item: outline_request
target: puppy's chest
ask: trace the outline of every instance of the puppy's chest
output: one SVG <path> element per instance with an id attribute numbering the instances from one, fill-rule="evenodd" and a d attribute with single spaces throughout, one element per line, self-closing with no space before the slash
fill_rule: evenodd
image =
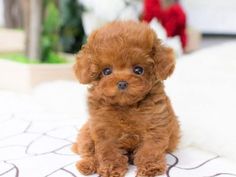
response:
<path id="1" fill-rule="evenodd" d="M 146 115 L 140 112 L 130 110 L 132 111 L 117 112 L 115 116 L 116 118 L 116 120 L 115 121 L 117 126 L 116 127 L 122 132 L 122 136 L 127 138 L 135 136 L 140 136 L 144 133 L 145 129 L 149 126 L 148 123 Z"/>
<path id="2" fill-rule="evenodd" d="M 142 134 L 145 129 L 149 127 L 150 123 L 150 121 L 152 118 L 152 111 L 143 111 L 139 109 L 113 109 L 106 112 L 104 112 L 104 117 L 106 117 L 107 122 L 111 124 L 117 129 L 128 134 Z"/>
<path id="3" fill-rule="evenodd" d="M 121 127 L 130 130 L 136 130 L 142 128 L 140 127 L 144 127 L 147 122 L 145 120 L 147 116 L 141 112 L 135 110 L 121 111 L 123 110 L 115 112 L 116 121 L 120 126 Z"/>
<path id="4" fill-rule="evenodd" d="M 143 123 L 133 117 L 129 117 L 127 113 L 126 115 L 120 114 L 117 120 L 117 124 L 116 127 L 119 131 L 119 133 L 117 137 L 117 142 L 120 146 L 121 147 L 127 149 L 132 149 L 137 146 L 140 142 L 141 141 L 144 127 L 140 125 Z"/>

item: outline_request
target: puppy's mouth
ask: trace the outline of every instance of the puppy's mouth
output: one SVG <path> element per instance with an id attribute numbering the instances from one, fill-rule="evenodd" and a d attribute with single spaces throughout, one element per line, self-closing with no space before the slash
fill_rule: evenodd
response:
<path id="1" fill-rule="evenodd" d="M 124 93 L 122 93 L 118 96 L 113 96 L 106 99 L 108 103 L 112 105 L 127 106 L 132 105 L 140 101 L 140 99 L 141 101 L 143 97 L 139 97 L 141 98 L 137 97 L 131 96 Z"/>
<path id="2" fill-rule="evenodd" d="M 140 90 L 136 88 L 128 87 L 124 89 L 114 89 L 114 91 L 108 92 L 104 92 L 103 95 L 106 102 L 110 104 L 115 105 L 125 106 L 134 104 L 140 101 L 149 93 L 150 89 L 148 88 L 144 89 L 140 89 Z"/>

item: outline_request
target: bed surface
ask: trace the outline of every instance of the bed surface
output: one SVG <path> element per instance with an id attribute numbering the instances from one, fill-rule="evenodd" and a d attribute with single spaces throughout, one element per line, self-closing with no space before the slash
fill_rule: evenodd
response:
<path id="1" fill-rule="evenodd" d="M 68 120 L 69 119 L 63 120 L 63 118 L 56 114 L 26 115 L 19 115 L 10 114 L 6 115 L 1 115 L 2 119 L 0 129 L 0 176 L 7 177 L 78 177 L 83 176 L 75 169 L 75 162 L 80 158 L 70 151 L 71 144 L 74 140 L 78 129 L 81 126 L 76 119 Z M 216 154 L 203 151 L 193 147 L 188 147 L 179 150 L 172 154 L 166 155 L 168 166 L 167 174 L 162 177 L 202 177 L 225 176 L 236 176 L 236 171 L 235 164 L 228 160 Z M 134 177 L 136 169 L 134 166 L 129 166 L 129 170 L 126 176 Z M 46 116 L 50 120 L 53 117 L 57 119 L 60 118 L 57 122 L 45 119 Z M 32 116 L 37 117 L 37 120 L 27 119 Z M 44 117 L 42 121 L 40 117 Z M 95 177 L 99 175 L 91 175 Z"/>

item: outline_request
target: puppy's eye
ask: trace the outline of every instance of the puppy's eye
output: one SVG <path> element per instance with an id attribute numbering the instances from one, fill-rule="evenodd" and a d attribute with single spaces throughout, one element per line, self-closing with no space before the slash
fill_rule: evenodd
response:
<path id="1" fill-rule="evenodd" d="M 112 73 L 112 69 L 110 68 L 104 68 L 102 71 L 103 75 L 110 75 Z"/>
<path id="2" fill-rule="evenodd" d="M 138 75 L 140 75 L 144 73 L 144 69 L 143 68 L 139 66 L 136 66 L 133 68 L 133 72 Z"/>

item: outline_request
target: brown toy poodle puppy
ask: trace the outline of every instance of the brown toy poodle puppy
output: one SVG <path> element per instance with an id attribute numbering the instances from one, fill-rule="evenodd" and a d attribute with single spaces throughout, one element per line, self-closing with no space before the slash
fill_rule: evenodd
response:
<path id="1" fill-rule="evenodd" d="M 79 171 L 85 175 L 96 173 L 103 177 L 124 177 L 130 161 L 138 167 L 137 176 L 142 177 L 152 177 L 165 173 L 166 167 L 165 153 L 172 151 L 176 148 L 179 140 L 179 125 L 169 100 L 164 90 L 163 80 L 172 74 L 175 66 L 174 54 L 172 50 L 162 45 L 155 33 L 147 24 L 129 21 L 122 22 L 113 22 L 103 27 L 92 33 L 87 42 L 77 56 L 77 62 L 75 66 L 75 72 L 80 82 L 84 84 L 90 84 L 88 99 L 89 112 L 90 116 L 87 122 L 81 129 L 76 142 L 73 146 L 73 151 L 81 155 L 81 159 L 76 165 Z"/>

